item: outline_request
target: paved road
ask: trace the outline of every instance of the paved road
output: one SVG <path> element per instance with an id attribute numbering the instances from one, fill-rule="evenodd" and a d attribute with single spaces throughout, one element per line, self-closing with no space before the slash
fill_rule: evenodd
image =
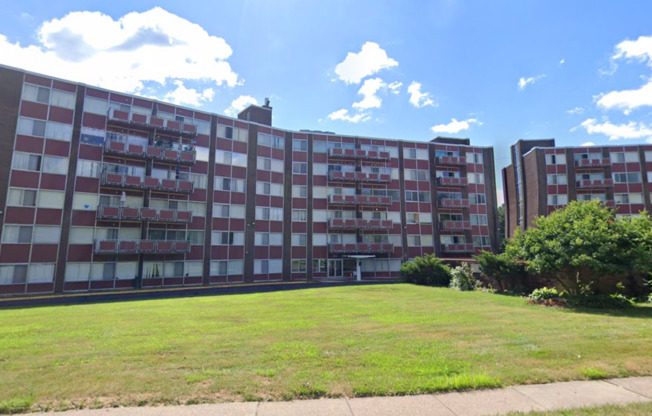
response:
<path id="1" fill-rule="evenodd" d="M 474 416 L 504 414 L 514 411 L 548 410 L 641 402 L 652 402 L 652 376 L 598 381 L 580 381 L 534 385 L 513 386 L 505 389 L 483 390 L 470 392 L 394 397 L 387 397 L 326 399 L 284 402 L 256 402 L 159 407 L 115 408 L 71 411 L 47 414 L 59 416 L 199 416 L 350 416 Z M 40 416 L 46 413 L 35 413 Z"/>

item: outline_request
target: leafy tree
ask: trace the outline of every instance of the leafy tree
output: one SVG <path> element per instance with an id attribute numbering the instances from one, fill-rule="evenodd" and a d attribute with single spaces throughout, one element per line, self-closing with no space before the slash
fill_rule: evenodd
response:
<path id="1" fill-rule="evenodd" d="M 402 264 L 400 270 L 404 278 L 409 282 L 417 284 L 432 286 L 448 286 L 450 282 L 450 267 L 431 254 L 427 254 L 422 257 L 416 257 L 412 260 Z"/>
<path id="2" fill-rule="evenodd" d="M 487 251 L 481 251 L 479 255 L 474 256 L 478 264 L 483 275 L 495 282 L 500 292 L 518 287 L 522 287 L 526 285 L 526 277 L 524 264 L 514 260 L 505 253 L 497 254 Z"/>
<path id="3" fill-rule="evenodd" d="M 479 283 L 474 276 L 471 268 L 469 264 L 464 261 L 461 265 L 456 267 L 451 270 L 451 276 L 450 287 L 462 291 L 473 291 L 479 284 Z"/>
<path id="4" fill-rule="evenodd" d="M 652 263 L 652 225 L 648 216 L 644 212 L 639 218 L 625 219 L 616 219 L 613 211 L 605 207 L 597 200 L 583 202 L 573 201 L 563 209 L 557 210 L 546 217 L 540 217 L 535 220 L 535 226 L 524 232 L 517 231 L 512 239 L 506 244 L 506 255 L 514 259 L 521 259 L 527 261 L 527 271 L 552 276 L 568 293 L 579 293 L 588 286 L 604 284 L 601 291 L 608 292 L 617 292 L 615 278 L 646 275 L 650 272 Z M 609 279 L 614 280 L 610 287 L 603 287 Z"/>
<path id="5" fill-rule="evenodd" d="M 506 226 L 505 221 L 505 205 L 503 204 L 498 207 L 497 211 L 498 215 L 498 234 L 499 248 L 500 252 L 504 252 Z"/>

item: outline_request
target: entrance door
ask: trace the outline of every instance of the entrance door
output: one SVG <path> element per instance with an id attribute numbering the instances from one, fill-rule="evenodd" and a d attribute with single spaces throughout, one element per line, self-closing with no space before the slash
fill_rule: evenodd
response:
<path id="1" fill-rule="evenodd" d="M 356 263 L 357 259 L 353 258 L 346 258 L 344 259 L 343 260 L 343 270 L 344 276 L 348 279 L 354 280 L 357 278 L 356 273 Z"/>
<path id="2" fill-rule="evenodd" d="M 328 262 L 328 277 L 342 277 L 342 260 L 340 259 L 329 259 Z"/>

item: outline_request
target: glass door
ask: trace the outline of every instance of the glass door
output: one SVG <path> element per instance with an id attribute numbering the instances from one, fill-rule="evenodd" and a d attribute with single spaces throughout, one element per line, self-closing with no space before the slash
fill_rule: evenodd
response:
<path id="1" fill-rule="evenodd" d="M 342 260 L 340 259 L 329 259 L 328 262 L 328 277 L 342 277 Z"/>

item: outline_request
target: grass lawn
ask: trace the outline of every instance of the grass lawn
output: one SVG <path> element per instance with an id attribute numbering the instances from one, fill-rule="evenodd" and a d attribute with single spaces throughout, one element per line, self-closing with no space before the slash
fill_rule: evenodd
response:
<path id="1" fill-rule="evenodd" d="M 527 305 L 525 299 L 483 293 L 399 284 L 299 290 L 271 293 L 0 310 L 0 409 L 2 401 L 33 401 L 34 406 L 69 407 L 251 400 L 275 400 L 324 396 L 353 396 L 410 394 L 459 389 L 470 389 L 515 384 L 652 374 L 652 307 L 641 306 L 625 311 L 590 313 Z"/>
<path id="2" fill-rule="evenodd" d="M 648 416 L 652 414 L 652 402 L 645 403 L 637 403 L 626 405 L 612 405 L 565 410 L 549 411 L 538 411 L 525 413 L 519 412 L 510 413 L 506 416 Z"/>

